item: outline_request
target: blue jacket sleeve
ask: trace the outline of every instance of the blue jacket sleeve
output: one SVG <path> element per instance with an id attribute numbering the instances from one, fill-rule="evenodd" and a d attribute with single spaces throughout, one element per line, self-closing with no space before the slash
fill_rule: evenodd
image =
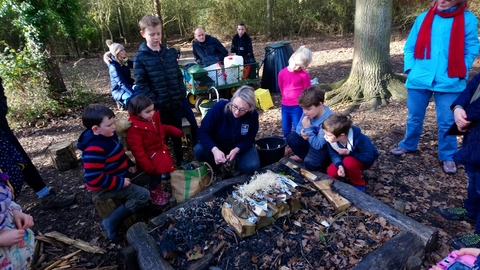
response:
<path id="1" fill-rule="evenodd" d="M 155 93 L 150 89 L 150 87 L 148 75 L 147 70 L 142 60 L 141 59 L 140 53 L 139 53 L 135 56 L 133 65 L 134 69 L 134 74 L 136 89 L 135 87 L 135 92 L 139 94 L 143 94 L 150 98 L 150 99 L 154 101 L 157 100 Z"/>
<path id="2" fill-rule="evenodd" d="M 338 168 L 341 164 L 343 167 L 343 157 L 332 147 L 330 143 L 328 143 L 328 149 L 332 163 Z"/>
<path id="3" fill-rule="evenodd" d="M 470 103 L 470 101 L 480 83 L 480 73 L 479 73 L 468 83 L 464 91 L 462 91 L 455 101 L 452 104 L 450 108 L 453 110 L 454 107 L 458 105 L 463 107 L 465 109 Z"/>
<path id="4" fill-rule="evenodd" d="M 121 73 L 119 64 L 115 63 L 108 64 L 110 77 L 112 94 L 115 100 L 120 100 L 121 96 L 125 92 L 131 95 L 132 95 L 132 87 L 127 81 Z"/>
<path id="5" fill-rule="evenodd" d="M 479 49 L 478 26 L 478 21 L 474 14 L 470 12 L 465 12 L 465 19 L 466 23 L 465 28 L 464 54 L 466 69 L 467 70 L 466 77 L 467 79 L 469 76 L 469 70 L 472 66 L 474 61 L 479 53 Z"/>
<path id="6" fill-rule="evenodd" d="M 222 117 L 223 111 L 217 109 L 214 105 L 204 117 L 201 122 L 198 132 L 197 136 L 199 141 L 203 147 L 209 151 L 216 146 L 216 144 L 211 134 L 214 134 L 217 127 L 216 123 L 220 122 Z"/>
<path id="7" fill-rule="evenodd" d="M 364 134 L 360 133 L 358 136 L 357 140 L 355 140 L 355 144 L 352 152 L 351 150 L 349 155 L 358 160 L 362 162 L 366 168 L 364 169 L 366 169 L 372 165 L 379 155 L 379 154 L 376 148 L 368 137 Z"/>
<path id="8" fill-rule="evenodd" d="M 414 55 L 415 46 L 417 39 L 418 33 L 421 25 L 426 14 L 425 12 L 424 12 L 417 17 L 411 29 L 404 46 L 404 73 L 408 73 L 412 68 L 413 67 L 415 62 Z"/>

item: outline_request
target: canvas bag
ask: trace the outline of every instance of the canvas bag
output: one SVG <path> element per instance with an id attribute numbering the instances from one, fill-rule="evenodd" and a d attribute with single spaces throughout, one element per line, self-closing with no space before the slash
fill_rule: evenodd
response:
<path id="1" fill-rule="evenodd" d="M 172 172 L 170 181 L 172 189 L 172 194 L 178 202 L 176 203 L 181 203 L 185 201 L 199 193 L 212 184 L 214 176 L 212 167 L 208 163 L 204 162 L 203 163 L 197 162 L 192 162 L 188 164 L 180 167 Z"/>

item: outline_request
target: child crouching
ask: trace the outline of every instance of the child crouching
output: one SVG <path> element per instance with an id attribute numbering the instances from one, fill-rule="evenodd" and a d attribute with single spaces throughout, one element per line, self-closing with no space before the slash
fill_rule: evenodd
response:
<path id="1" fill-rule="evenodd" d="M 348 176 L 352 185 L 361 191 L 365 192 L 365 180 L 362 178 L 361 171 L 366 170 L 373 166 L 375 160 L 379 157 L 379 153 L 367 135 L 362 134 L 360 128 L 352 125 L 352 121 L 349 115 L 341 114 L 334 114 L 323 122 L 322 127 L 325 134 L 325 139 L 329 144 L 329 152 L 331 157 L 332 163 L 327 169 L 327 174 L 331 177 L 336 178 Z"/>
<path id="2" fill-rule="evenodd" d="M 106 230 L 108 238 L 117 243 L 123 240 L 123 236 L 119 234 L 118 229 L 119 225 L 123 220 L 131 215 L 138 209 L 146 205 L 149 199 L 149 191 L 142 186 L 146 185 L 150 180 L 148 176 L 144 174 L 137 174 L 137 169 L 134 164 L 125 153 L 124 148 L 115 132 L 115 116 L 112 110 L 103 105 L 97 104 L 92 104 L 85 109 L 82 117 L 82 121 L 86 129 L 80 136 L 77 146 L 82 152 L 82 159 L 84 167 L 85 184 L 88 189 L 95 193 L 101 198 L 124 199 L 125 203 L 119 206 L 106 218 L 102 222 L 102 226 Z"/>
<path id="3" fill-rule="evenodd" d="M 131 99 L 128 105 L 129 119 L 133 124 L 127 131 L 127 141 L 137 164 L 139 168 L 148 174 L 151 179 L 149 186 L 152 203 L 159 205 L 167 205 L 170 194 L 162 190 L 162 185 L 159 180 L 167 180 L 170 178 L 169 173 L 174 170 L 174 164 L 166 142 L 166 136 L 171 136 L 180 138 L 183 137 L 183 131 L 173 126 L 162 124 L 160 120 L 160 112 L 154 110 L 154 105 L 150 98 L 142 94 L 139 94 Z"/>

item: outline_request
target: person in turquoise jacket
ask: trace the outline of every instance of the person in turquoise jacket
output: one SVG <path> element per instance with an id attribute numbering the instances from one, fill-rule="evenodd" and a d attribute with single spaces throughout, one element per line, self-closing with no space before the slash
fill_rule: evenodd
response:
<path id="1" fill-rule="evenodd" d="M 455 174 L 457 170 L 453 157 L 458 148 L 456 136 L 444 136 L 454 122 L 453 115 L 450 110 L 450 106 L 465 88 L 468 77 L 468 72 L 479 52 L 478 27 L 478 21 L 474 14 L 466 9 L 468 0 L 454 0 L 450 1 L 436 0 L 431 8 L 417 17 L 405 44 L 404 51 L 404 72 L 408 76 L 406 81 L 408 114 L 406 126 L 406 136 L 391 153 L 397 156 L 417 150 L 423 127 L 423 122 L 428 104 L 433 94 L 435 104 L 438 129 L 438 157 L 443 163 L 443 171 L 448 174 Z"/>

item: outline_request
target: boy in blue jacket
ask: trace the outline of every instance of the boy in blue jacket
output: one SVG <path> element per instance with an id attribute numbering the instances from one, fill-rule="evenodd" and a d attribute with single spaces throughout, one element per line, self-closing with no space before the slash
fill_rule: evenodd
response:
<path id="1" fill-rule="evenodd" d="M 118 232 L 119 225 L 123 220 L 131 215 L 138 209 L 146 205 L 150 197 L 150 192 L 142 186 L 146 185 L 151 179 L 144 174 L 137 174 L 137 169 L 135 165 L 128 157 L 125 153 L 124 148 L 115 132 L 115 116 L 112 110 L 105 106 L 100 104 L 91 104 L 84 111 L 82 117 L 82 121 L 86 129 L 80 136 L 78 140 L 77 146 L 82 152 L 82 159 L 84 167 L 85 184 L 88 189 L 95 193 L 101 198 L 124 199 L 125 203 L 119 206 L 106 218 L 102 222 L 102 226 L 106 230 L 108 238 L 117 243 L 121 242 L 123 238 Z"/>
<path id="2" fill-rule="evenodd" d="M 475 224 L 475 232 L 455 239 L 453 239 L 453 245 L 456 249 L 473 247 L 480 248 L 480 151 L 480 98 L 480 74 L 478 74 L 468 83 L 466 88 L 454 102 L 451 106 L 454 116 L 455 122 L 446 134 L 449 135 L 457 135 L 464 134 L 462 148 L 454 154 L 453 158 L 456 163 L 463 164 L 468 177 L 467 197 L 464 201 L 464 207 L 440 209 L 438 211 L 443 217 L 449 220 L 465 220 Z"/>
<path id="3" fill-rule="evenodd" d="M 327 174 L 331 177 L 336 178 L 348 176 L 352 185 L 361 191 L 365 193 L 365 180 L 362 178 L 361 171 L 365 170 L 370 168 L 378 157 L 379 153 L 367 135 L 362 134 L 360 128 L 352 125 L 352 121 L 350 115 L 340 114 L 338 113 L 331 116 L 324 121 L 322 125 L 325 135 L 325 139 L 328 143 L 329 152 L 333 163 L 327 169 Z"/>

